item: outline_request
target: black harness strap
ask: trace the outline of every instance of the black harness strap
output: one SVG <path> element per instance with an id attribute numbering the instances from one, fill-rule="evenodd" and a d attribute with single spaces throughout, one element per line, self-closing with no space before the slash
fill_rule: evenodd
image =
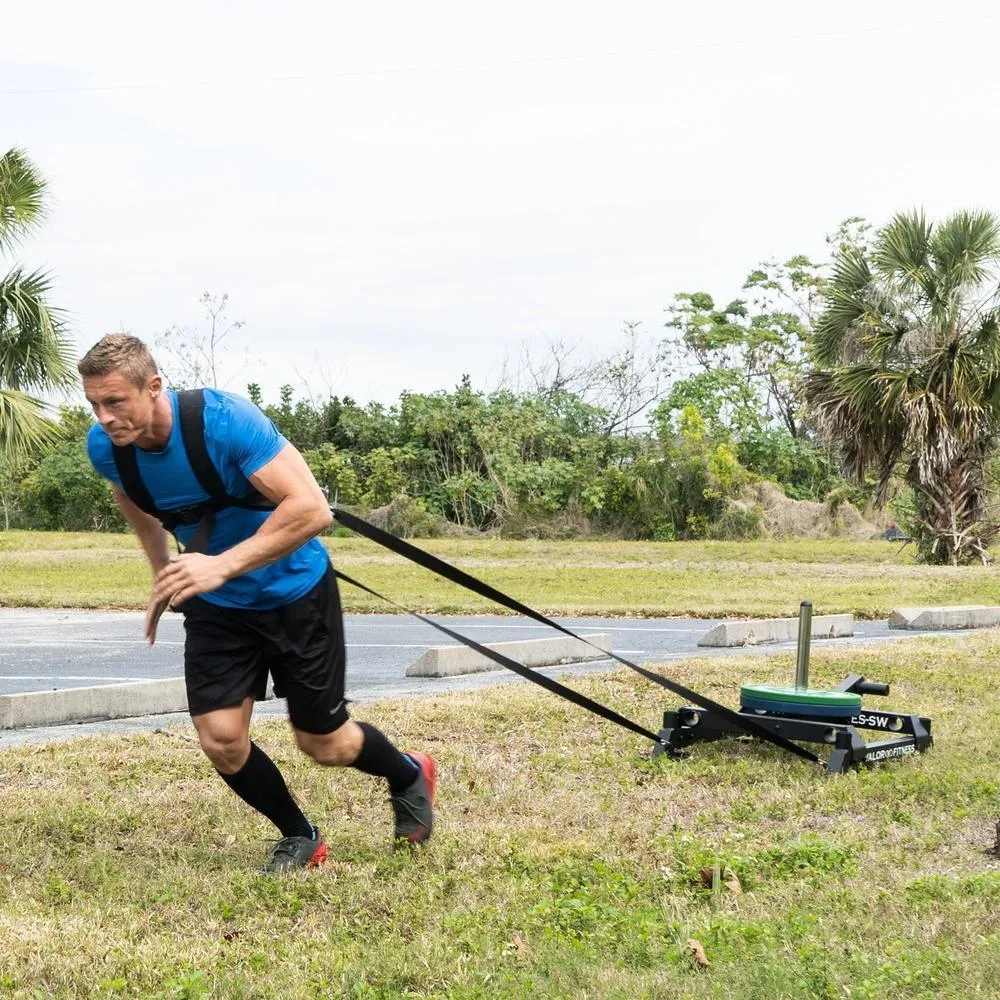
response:
<path id="1" fill-rule="evenodd" d="M 124 492 L 141 510 L 158 518 L 166 529 L 175 535 L 180 524 L 197 524 L 196 528 L 186 547 L 187 552 L 206 552 L 218 510 L 233 506 L 257 510 L 273 510 L 275 505 L 255 489 L 242 499 L 231 496 L 208 452 L 204 430 L 204 389 L 178 391 L 178 409 L 181 438 L 188 461 L 199 484 L 210 498 L 205 502 L 181 509 L 161 509 L 157 507 L 140 475 L 135 446 L 113 446 L 113 455 Z"/>
<path id="2" fill-rule="evenodd" d="M 583 642 L 600 651 L 602 657 L 609 657 L 655 683 L 703 708 L 720 714 L 739 731 L 767 741 L 784 750 L 808 761 L 818 763 L 820 759 L 816 755 L 707 697 L 636 664 L 616 654 L 602 650 L 589 640 L 515 599 L 423 550 L 339 508 L 330 508 L 336 519 L 347 528 L 463 587 Z M 460 640 L 471 646 L 472 641 L 459 636 Z"/>
<path id="3" fill-rule="evenodd" d="M 208 452 L 204 430 L 204 389 L 182 391 L 178 393 L 178 404 L 181 434 L 187 458 L 198 481 L 210 498 L 208 502 L 197 508 L 200 514 L 195 532 L 187 546 L 188 552 L 204 552 L 207 548 L 217 512 L 227 507 L 272 511 L 276 505 L 255 489 L 242 498 L 235 497 L 228 493 L 225 484 Z"/>
<path id="4" fill-rule="evenodd" d="M 204 432 L 204 393 L 202 389 L 178 392 L 178 407 L 181 437 L 189 463 L 200 485 L 210 497 L 210 504 L 203 505 L 196 529 L 188 543 L 187 551 L 198 552 L 206 551 L 214 524 L 216 511 L 230 499 L 222 479 L 208 453 Z"/>
<path id="5" fill-rule="evenodd" d="M 123 490 L 127 497 L 138 507 L 146 513 L 154 516 L 158 516 L 158 510 L 139 473 L 135 447 L 112 445 L 114 459 Z"/>
<path id="6" fill-rule="evenodd" d="M 229 497 L 223 481 L 209 455 L 204 434 L 204 391 L 200 389 L 178 392 L 178 406 L 181 437 L 188 460 L 199 483 L 213 501 Z"/>

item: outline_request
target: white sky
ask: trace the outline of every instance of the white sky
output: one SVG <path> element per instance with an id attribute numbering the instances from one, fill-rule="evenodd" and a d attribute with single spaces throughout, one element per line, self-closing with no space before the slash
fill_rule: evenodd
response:
<path id="1" fill-rule="evenodd" d="M 656 335 L 674 292 L 703 290 L 728 300 L 760 258 L 823 251 L 823 235 L 852 213 L 881 223 L 894 211 L 920 205 L 936 216 L 964 206 L 1000 210 L 998 117 L 1000 12 L 992 2 L 790 2 L 673 4 L 658 2 L 371 3 L 181 0 L 153 5 L 113 0 L 35 0 L 5 8 L 0 73 L 0 149 L 23 145 L 49 179 L 53 207 L 46 225 L 19 256 L 25 264 L 50 266 L 81 350 L 109 330 L 126 329 L 148 340 L 173 324 L 196 325 L 202 291 L 229 292 L 232 317 L 247 320 L 240 341 L 266 362 L 229 387 L 259 380 L 269 401 L 286 380 L 367 400 L 453 386 L 465 371 L 481 386 L 497 378 L 504 358 L 551 336 L 593 350 L 617 340 L 622 320 L 637 320 Z"/>

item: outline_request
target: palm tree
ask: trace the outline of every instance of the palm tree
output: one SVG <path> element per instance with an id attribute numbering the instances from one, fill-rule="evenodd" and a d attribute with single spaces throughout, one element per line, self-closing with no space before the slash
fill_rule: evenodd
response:
<path id="1" fill-rule="evenodd" d="M 877 235 L 868 253 L 852 245 L 843 246 L 835 259 L 832 278 L 825 291 L 827 305 L 816 326 L 813 351 L 816 370 L 806 377 L 805 392 L 822 436 L 839 449 L 848 475 L 860 480 L 869 471 L 878 477 L 877 500 L 885 502 L 891 479 L 900 475 L 916 497 L 911 523 L 922 556 L 932 562 L 956 564 L 973 560 L 989 561 L 988 547 L 1000 529 L 987 515 L 987 464 L 1000 438 L 1000 221 L 989 212 L 960 212 L 935 226 L 920 212 L 896 215 Z"/>
<path id="2" fill-rule="evenodd" d="M 35 394 L 64 389 L 72 383 L 74 375 L 71 348 L 65 336 L 62 314 L 47 303 L 51 286 L 48 274 L 38 270 L 29 273 L 15 265 L 0 281 L 0 458 L 13 459 L 23 457 L 54 438 L 58 432 L 55 424 L 46 416 L 47 404 Z M 38 225 L 44 216 L 45 182 L 24 151 L 14 148 L 0 157 L 0 253 L 7 253 Z"/>

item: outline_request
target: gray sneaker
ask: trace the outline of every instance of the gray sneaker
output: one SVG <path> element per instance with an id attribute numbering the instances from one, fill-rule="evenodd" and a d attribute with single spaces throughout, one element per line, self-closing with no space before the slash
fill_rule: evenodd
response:
<path id="1" fill-rule="evenodd" d="M 314 828 L 315 838 L 299 836 L 286 837 L 279 840 L 272 849 L 269 859 L 262 870 L 262 874 L 269 873 L 281 873 L 297 869 L 315 867 L 327 860 L 328 848 L 321 834 Z"/>
<path id="2" fill-rule="evenodd" d="M 403 792 L 390 798 L 395 817 L 395 840 L 397 844 L 405 842 L 413 845 L 420 844 L 430 838 L 433 828 L 433 808 L 436 786 L 436 764 L 429 755 L 418 752 L 407 752 L 407 756 L 420 768 L 419 774 Z"/>

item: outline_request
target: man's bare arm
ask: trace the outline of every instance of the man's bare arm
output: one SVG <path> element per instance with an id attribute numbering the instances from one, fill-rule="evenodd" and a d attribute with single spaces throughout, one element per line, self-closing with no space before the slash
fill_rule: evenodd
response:
<path id="1" fill-rule="evenodd" d="M 276 504 L 276 508 L 253 536 L 221 554 L 226 578 L 231 579 L 276 561 L 294 551 L 331 525 L 332 519 L 329 502 L 302 456 L 294 446 L 286 444 L 277 456 L 250 477 L 250 481 L 263 495 Z"/>
<path id="2" fill-rule="evenodd" d="M 163 527 L 159 520 L 143 511 L 137 506 L 117 487 L 112 486 L 116 502 L 138 538 L 152 567 L 154 576 L 169 563 L 171 557 L 169 546 L 170 536 Z"/>
<path id="3" fill-rule="evenodd" d="M 118 487 L 112 486 L 117 504 L 138 538 L 145 552 L 153 571 L 155 593 L 155 581 L 158 574 L 170 561 L 171 556 L 169 545 L 170 536 L 155 517 L 144 512 L 129 499 Z M 158 598 L 154 594 L 148 602 L 144 629 L 144 633 L 151 646 L 155 641 L 158 621 L 168 604 L 168 598 Z"/>

